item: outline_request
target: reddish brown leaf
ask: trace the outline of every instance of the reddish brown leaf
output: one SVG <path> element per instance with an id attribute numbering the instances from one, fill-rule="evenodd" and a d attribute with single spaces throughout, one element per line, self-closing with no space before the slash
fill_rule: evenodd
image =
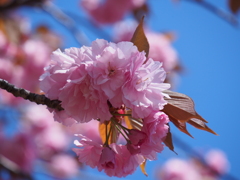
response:
<path id="1" fill-rule="evenodd" d="M 189 123 L 190 124 L 196 128 L 207 131 L 208 132 L 212 133 L 216 135 L 219 135 L 216 133 L 206 125 L 204 121 L 203 121 L 199 119 L 193 118 L 186 123 Z"/>
<path id="2" fill-rule="evenodd" d="M 229 2 L 229 6 L 232 12 L 235 14 L 240 10 L 240 1 L 238 0 L 229 0 L 228 4 Z"/>
<path id="3" fill-rule="evenodd" d="M 170 118 L 171 116 L 171 120 L 183 122 L 186 122 L 192 118 L 200 119 L 201 120 L 207 123 L 207 121 L 200 116 L 195 110 L 194 107 L 194 103 L 192 99 L 186 95 L 179 93 L 167 90 L 163 92 L 167 94 L 171 97 L 169 98 L 165 98 L 165 99 L 168 103 L 168 104 L 164 106 L 163 112 L 165 112 Z"/>
<path id="4" fill-rule="evenodd" d="M 140 168 L 141 170 L 144 175 L 148 176 L 148 175 L 145 169 L 146 163 L 147 161 L 146 158 L 142 164 L 140 164 Z"/>
<path id="5" fill-rule="evenodd" d="M 174 146 L 172 140 L 172 134 L 171 133 L 169 124 L 168 123 L 169 128 L 168 132 L 163 142 L 164 142 L 164 143 L 171 151 L 176 152 L 174 150 Z"/>
<path id="6" fill-rule="evenodd" d="M 112 121 L 107 121 L 103 123 L 99 123 L 99 133 L 103 143 L 107 142 L 106 141 L 106 132 L 108 135 L 111 128 L 110 136 L 109 137 L 108 144 L 116 143 L 119 136 L 119 133 L 115 125 L 113 125 L 115 124 L 110 122 Z"/>
<path id="7" fill-rule="evenodd" d="M 143 17 L 136 29 L 131 40 L 132 43 L 136 46 L 137 46 L 138 50 L 141 52 L 141 51 L 145 51 L 146 55 L 146 57 L 148 57 L 149 49 L 149 44 L 144 32 L 143 23 L 144 17 Z"/>
<path id="8" fill-rule="evenodd" d="M 188 132 L 187 127 L 185 122 L 176 121 L 176 120 L 170 118 L 172 117 L 169 117 L 172 123 L 182 132 L 188 135 L 193 138 L 193 136 Z"/>

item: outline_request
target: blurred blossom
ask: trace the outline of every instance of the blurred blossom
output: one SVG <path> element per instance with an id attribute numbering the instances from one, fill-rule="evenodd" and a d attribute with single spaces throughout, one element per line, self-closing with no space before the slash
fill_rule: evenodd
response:
<path id="1" fill-rule="evenodd" d="M 171 159 L 167 161 L 161 169 L 159 175 L 158 173 L 159 177 L 158 178 L 162 180 L 202 180 L 201 176 L 199 174 L 189 162 L 179 159 Z"/>
<path id="2" fill-rule="evenodd" d="M 57 122 L 54 122 L 54 120 L 52 114 L 47 110 L 45 106 L 41 105 L 31 104 L 26 110 L 24 118 L 25 118 L 25 128 L 27 128 L 31 133 L 34 138 L 34 140 L 38 149 L 37 149 L 40 156 L 45 159 L 47 158 L 48 159 L 52 154 L 66 150 L 68 147 L 71 139 L 69 134 L 62 126 L 62 125 Z"/>
<path id="3" fill-rule="evenodd" d="M 79 170 L 78 169 L 78 164 L 76 160 L 76 159 L 69 155 L 65 154 L 60 154 L 52 156 L 50 161 L 47 165 L 47 167 L 46 167 L 51 174 L 58 178 L 64 179 L 65 178 L 70 178 L 77 175 Z"/>
<path id="4" fill-rule="evenodd" d="M 171 159 L 169 160 L 161 167 L 160 172 L 157 176 L 162 180 L 192 180 L 190 179 L 199 180 L 215 180 L 220 179 L 221 175 L 223 175 L 227 172 L 229 163 L 223 151 L 217 150 L 210 150 L 205 156 L 204 154 L 205 160 L 200 160 L 197 158 L 192 158 L 188 160 L 175 159 Z"/>
<path id="5" fill-rule="evenodd" d="M 25 172 L 26 172 L 30 173 L 33 169 L 34 160 L 36 159 L 36 148 L 32 138 L 29 134 L 23 133 L 19 133 L 14 136 L 10 138 L 8 137 L 4 137 L 2 134 L 0 138 L 1 143 L 0 150 L 0 156 L 3 156 L 12 162 L 17 165 L 18 168 Z"/>
<path id="6" fill-rule="evenodd" d="M 144 4 L 146 0 L 120 0 L 122 1 L 116 0 L 82 0 L 81 2 L 81 6 L 82 6 L 84 10 L 86 10 L 89 15 L 90 15 L 92 19 L 99 23 L 105 24 L 110 23 L 114 23 L 123 19 L 125 15 L 134 9 L 139 7 L 143 5 Z"/>
<path id="7" fill-rule="evenodd" d="M 218 174 L 220 175 L 226 173 L 228 171 L 229 167 L 229 163 L 227 158 L 224 152 L 220 150 L 214 150 L 214 149 L 210 151 L 206 154 L 205 159 L 206 162 L 208 166 Z"/>

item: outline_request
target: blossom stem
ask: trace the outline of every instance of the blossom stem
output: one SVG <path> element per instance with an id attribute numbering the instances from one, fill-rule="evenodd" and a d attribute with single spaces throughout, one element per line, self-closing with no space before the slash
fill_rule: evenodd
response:
<path id="1" fill-rule="evenodd" d="M 115 124 L 115 125 L 120 134 L 124 137 L 127 142 L 129 141 L 127 137 L 125 135 L 121 130 L 119 127 L 118 123 L 114 120 L 111 121 Z M 126 133 L 125 130 L 124 132 Z"/>

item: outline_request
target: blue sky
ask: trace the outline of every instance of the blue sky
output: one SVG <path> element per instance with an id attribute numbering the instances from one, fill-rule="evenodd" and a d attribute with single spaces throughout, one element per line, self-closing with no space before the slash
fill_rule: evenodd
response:
<path id="1" fill-rule="evenodd" d="M 185 71 L 179 78 L 180 82 L 176 90 L 189 96 L 194 100 L 197 112 L 209 122 L 207 125 L 220 135 L 218 136 L 199 130 L 189 127 L 189 131 L 195 138 L 193 139 L 182 133 L 173 127 L 172 130 L 173 134 L 188 144 L 194 149 L 204 151 L 212 148 L 224 150 L 230 162 L 231 166 L 229 173 L 240 179 L 239 166 L 240 158 L 239 154 L 240 150 L 239 138 L 240 134 L 240 115 L 238 114 L 240 111 L 240 69 L 240 28 L 232 26 L 211 12 L 193 3 L 185 1 L 178 3 L 174 3 L 171 1 L 149 0 L 151 14 L 146 17 L 145 21 L 150 27 L 156 31 L 172 31 L 176 33 L 177 37 L 173 44 L 177 51 Z M 33 26 L 43 22 L 49 26 L 64 38 L 64 47 L 77 47 L 79 46 L 69 31 L 49 16 L 40 11 L 24 9 L 23 14 L 28 16 L 32 20 Z M 163 162 L 172 157 L 187 157 L 185 152 L 176 146 L 177 155 L 171 152 L 167 149 L 161 154 L 159 154 L 159 160 L 154 162 L 148 162 L 147 169 L 150 177 L 146 178 L 139 170 L 133 175 L 129 176 L 125 179 L 153 179 L 155 168 L 160 167 Z M 55 0 L 54 2 L 62 10 L 84 17 L 78 5 L 78 0 L 67 1 L 61 0 Z M 106 35 L 93 33 L 88 24 L 81 18 L 75 18 L 79 30 L 84 31 L 91 41 L 97 38 L 106 38 Z M 105 179 L 105 175 L 89 168 L 86 169 L 84 177 L 91 177 L 94 179 Z M 229 12 L 226 0 L 208 1 Z M 240 21 L 239 14 L 237 19 Z"/>

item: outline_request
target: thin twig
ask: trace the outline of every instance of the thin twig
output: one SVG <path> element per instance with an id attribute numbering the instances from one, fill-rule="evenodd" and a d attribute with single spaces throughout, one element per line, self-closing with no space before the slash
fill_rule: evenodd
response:
<path id="1" fill-rule="evenodd" d="M 50 108 L 56 109 L 60 111 L 63 110 L 60 103 L 62 102 L 58 100 L 51 100 L 44 95 L 36 94 L 22 88 L 18 88 L 16 87 L 12 84 L 8 83 L 8 81 L 1 79 L 0 80 L 0 88 L 5 90 L 12 94 L 16 97 L 21 97 L 32 102 L 35 102 L 37 104 L 47 105 Z"/>
<path id="2" fill-rule="evenodd" d="M 42 3 L 41 9 L 52 17 L 59 23 L 68 29 L 74 36 L 74 37 L 79 44 L 82 45 L 88 45 L 90 44 L 88 39 L 86 35 L 78 29 L 74 20 L 72 19 L 67 15 L 60 9 L 57 6 L 50 2 L 48 2 L 43 4 Z"/>
<path id="3" fill-rule="evenodd" d="M 208 165 L 204 159 L 201 154 L 196 151 L 188 144 L 179 138 L 177 135 L 173 134 L 172 134 L 173 136 L 175 146 L 176 145 L 185 152 L 191 157 L 197 159 L 202 163 L 209 169 L 213 172 L 217 173 L 213 168 Z M 240 180 L 231 174 L 227 173 L 226 173 L 222 175 L 221 175 L 223 179 L 230 180 Z"/>
<path id="4" fill-rule="evenodd" d="M 201 6 L 208 10 L 214 14 L 218 16 L 227 22 L 231 25 L 235 27 L 237 27 L 239 23 L 236 17 L 235 16 L 220 9 L 216 7 L 210 3 L 204 0 L 184 0 L 186 1 L 194 3 L 196 3 Z"/>

